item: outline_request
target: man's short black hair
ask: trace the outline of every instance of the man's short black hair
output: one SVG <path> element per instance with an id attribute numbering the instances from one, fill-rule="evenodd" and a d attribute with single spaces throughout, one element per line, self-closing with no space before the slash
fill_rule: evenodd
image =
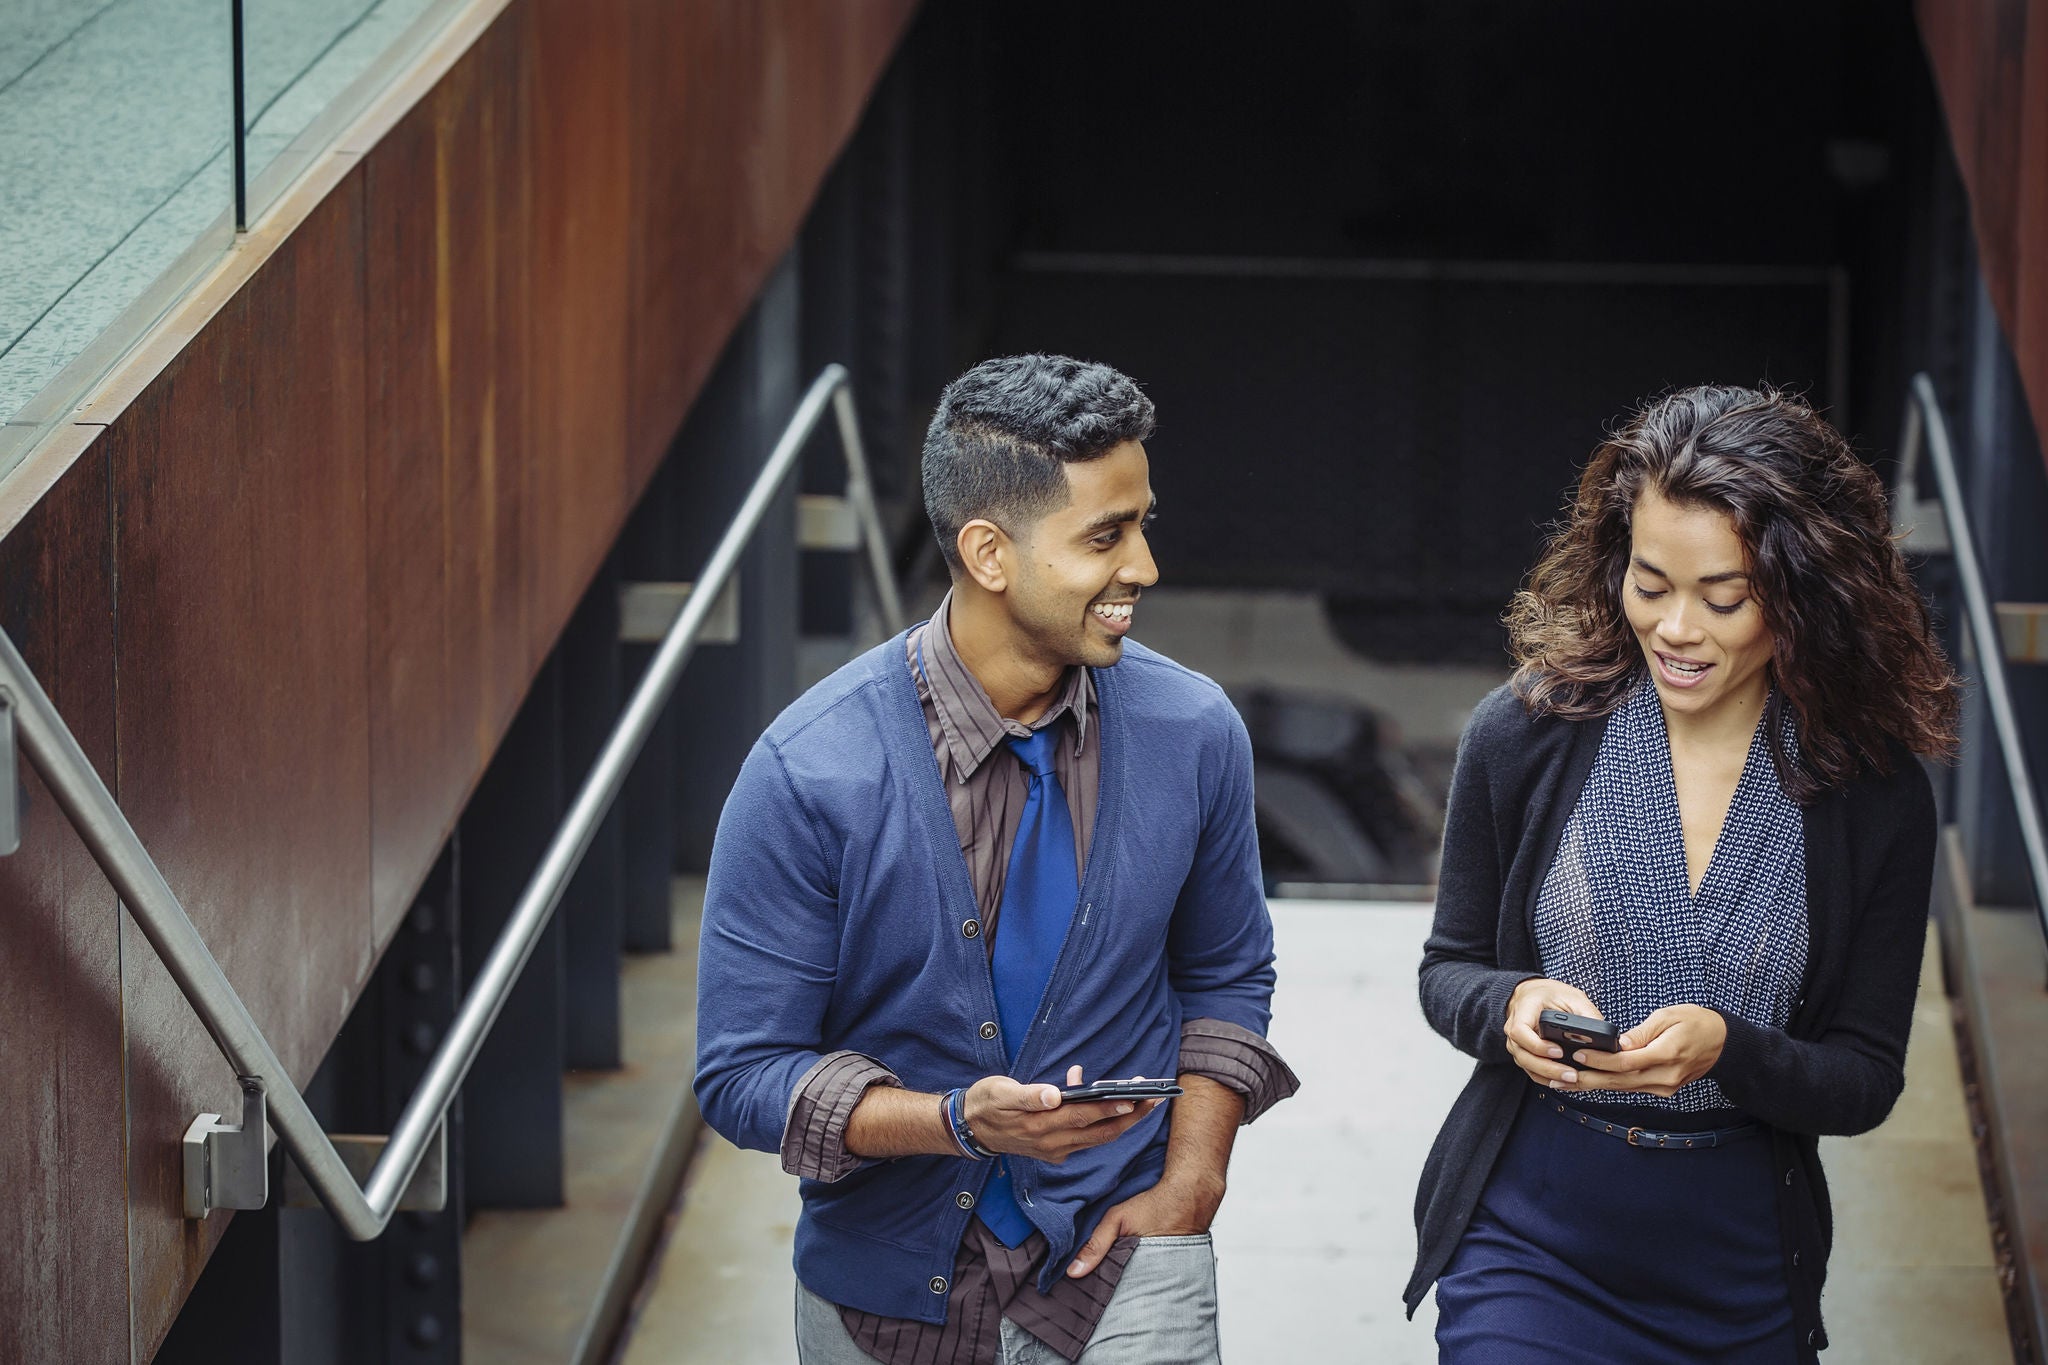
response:
<path id="1" fill-rule="evenodd" d="M 956 541 L 963 525 L 978 518 L 988 519 L 1014 535 L 1065 503 L 1069 493 L 1063 464 L 1098 459 L 1123 442 L 1148 440 L 1154 429 L 1154 405 L 1130 378 L 1109 366 L 1055 355 L 1032 354 L 984 360 L 945 388 L 924 440 L 922 474 L 926 510 L 951 573 L 963 572 Z"/>

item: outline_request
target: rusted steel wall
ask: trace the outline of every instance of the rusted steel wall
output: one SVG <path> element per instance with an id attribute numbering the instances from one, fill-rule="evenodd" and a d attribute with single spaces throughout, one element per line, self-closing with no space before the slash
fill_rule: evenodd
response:
<path id="1" fill-rule="evenodd" d="M 0 541 L 0 619 L 36 667 L 297 1080 L 309 1079 L 534 676 L 766 272 L 784 252 L 914 7 L 914 0 L 512 0 L 439 82 L 373 146 L 206 325 L 81 451 Z M 23 1360 L 150 1359 L 227 1221 L 179 1217 L 178 1137 L 198 1110 L 237 1111 L 230 1070 L 49 800 L 34 787 L 25 851 L 0 864 L 0 1178 L 10 1192 L 0 1232 L 0 1355 Z"/>
<path id="2" fill-rule="evenodd" d="M 128 1359 L 129 1329 L 123 1123 L 125 1078 L 119 920 L 114 890 L 31 772 L 21 850 L 0 863 L 0 1184 L 9 1192 L 0 1212 L 0 1357 L 19 1360 L 114 1361 Z M 77 461 L 0 544 L 0 620 L 97 767 L 112 772 L 115 748 L 113 588 L 105 452 L 94 451 Z"/>
<path id="3" fill-rule="evenodd" d="M 1916 0 L 1918 25 L 1935 74 L 1957 160 L 1969 193 L 1983 276 L 2017 360 L 2044 451 L 2048 449 L 2048 0 Z"/>

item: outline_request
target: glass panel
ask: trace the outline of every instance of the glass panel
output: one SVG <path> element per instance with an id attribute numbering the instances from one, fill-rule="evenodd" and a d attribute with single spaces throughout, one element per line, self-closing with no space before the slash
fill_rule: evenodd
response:
<path id="1" fill-rule="evenodd" d="M 0 473 L 68 410 L 70 404 L 232 239 L 230 8 L 223 0 L 12 0 L 0 9 L 0 423 Z"/>
<path id="2" fill-rule="evenodd" d="M 446 21 L 457 5 L 451 0 L 244 0 L 245 119 L 252 222 L 384 84 Z"/>

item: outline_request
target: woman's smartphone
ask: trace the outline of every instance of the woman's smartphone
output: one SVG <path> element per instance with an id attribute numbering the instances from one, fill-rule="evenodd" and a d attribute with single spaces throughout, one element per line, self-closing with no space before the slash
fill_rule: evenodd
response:
<path id="1" fill-rule="evenodd" d="M 1543 1010 L 1539 1016 L 1538 1031 L 1540 1037 L 1558 1044 L 1569 1054 L 1573 1049 L 1587 1049 L 1606 1052 L 1620 1051 L 1620 1031 L 1612 1022 L 1556 1010 Z"/>
<path id="2" fill-rule="evenodd" d="M 1130 1078 L 1121 1080 L 1107 1079 L 1078 1087 L 1062 1088 L 1061 1100 L 1065 1103 L 1116 1100 L 1169 1099 L 1185 1093 L 1175 1081 L 1163 1079 Z"/>

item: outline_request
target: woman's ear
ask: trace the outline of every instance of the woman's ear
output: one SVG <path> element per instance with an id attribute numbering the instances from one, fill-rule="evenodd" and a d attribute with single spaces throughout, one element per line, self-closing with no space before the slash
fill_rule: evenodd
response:
<path id="1" fill-rule="evenodd" d="M 1008 569 L 1006 553 L 1010 546 L 1009 537 L 992 521 L 977 518 L 962 526 L 956 541 L 956 546 L 965 574 L 984 591 L 999 593 L 1007 589 Z"/>

